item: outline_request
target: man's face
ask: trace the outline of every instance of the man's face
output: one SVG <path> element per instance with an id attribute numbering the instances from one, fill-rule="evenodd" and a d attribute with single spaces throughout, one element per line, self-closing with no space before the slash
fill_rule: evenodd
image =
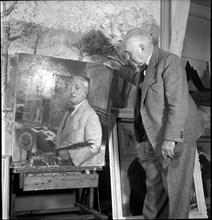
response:
<path id="1" fill-rule="evenodd" d="M 73 79 L 72 80 L 70 86 L 70 101 L 71 105 L 75 106 L 76 105 L 83 101 L 86 97 L 88 92 L 87 87 L 83 84 L 82 80 L 78 79 L 79 78 L 75 78 Z"/>
<path id="2" fill-rule="evenodd" d="M 152 45 L 151 45 L 149 40 L 146 38 L 141 39 L 134 37 L 133 37 L 129 39 L 128 40 L 125 44 L 125 51 L 126 55 L 130 60 L 138 65 L 143 65 L 147 60 L 151 53 L 153 49 Z"/>

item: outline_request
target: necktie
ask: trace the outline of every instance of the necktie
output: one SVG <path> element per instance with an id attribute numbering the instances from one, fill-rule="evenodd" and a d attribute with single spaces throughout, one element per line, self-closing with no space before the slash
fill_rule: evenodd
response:
<path id="1" fill-rule="evenodd" d="M 73 112 L 75 108 L 73 106 L 67 105 L 65 108 L 65 110 L 70 111 L 68 112 Z"/>
<path id="2" fill-rule="evenodd" d="M 141 142 L 143 139 L 145 132 L 143 127 L 142 118 L 140 113 L 141 101 L 141 89 L 139 87 L 140 83 L 143 82 L 144 78 L 144 72 L 147 68 L 148 66 L 145 64 L 141 66 L 139 66 L 139 72 L 140 72 L 138 80 L 136 87 L 135 96 L 134 116 L 134 128 L 136 139 L 139 142 Z"/>
<path id="3" fill-rule="evenodd" d="M 144 78 L 144 71 L 147 69 L 148 65 L 146 63 L 141 66 L 139 66 L 140 78 L 139 82 L 141 82 L 139 83 L 143 82 Z"/>
<path id="4" fill-rule="evenodd" d="M 61 132 L 62 132 L 64 128 L 69 117 L 74 110 L 75 108 L 72 106 L 66 106 L 65 109 L 70 112 L 68 113 L 66 119 L 64 121 L 63 126 L 61 130 Z"/>

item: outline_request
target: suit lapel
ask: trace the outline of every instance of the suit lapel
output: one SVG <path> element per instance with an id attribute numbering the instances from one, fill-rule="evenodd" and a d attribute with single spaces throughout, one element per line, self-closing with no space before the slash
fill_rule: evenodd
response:
<path id="1" fill-rule="evenodd" d="M 146 96 L 148 88 L 149 88 L 150 84 L 154 77 L 156 73 L 155 67 L 158 62 L 158 59 L 159 49 L 157 46 L 154 50 L 151 58 L 147 69 L 146 72 L 143 83 L 142 82 L 142 86 L 140 85 L 141 89 L 142 87 L 141 102 L 141 107 L 143 106 L 144 100 Z"/>
<path id="2" fill-rule="evenodd" d="M 64 123 L 65 123 L 69 113 L 68 110 L 66 113 L 65 111 L 64 117 L 63 115 L 62 121 L 58 128 L 57 134 L 60 134 L 62 131 L 62 127 L 63 129 Z"/>
<path id="3" fill-rule="evenodd" d="M 81 113 L 84 109 L 88 107 L 88 102 L 86 99 L 85 102 L 81 105 L 83 106 L 81 106 L 76 110 L 70 118 L 69 115 L 70 112 L 68 111 L 65 113 L 60 125 L 58 128 L 58 132 L 56 133 L 60 134 L 62 131 L 63 126 L 64 128 L 65 123 L 70 123 L 70 120 L 72 120 L 74 115 L 77 113 L 75 112 L 78 112 L 77 117 L 75 115 L 75 119 L 77 119 L 81 117 Z"/>

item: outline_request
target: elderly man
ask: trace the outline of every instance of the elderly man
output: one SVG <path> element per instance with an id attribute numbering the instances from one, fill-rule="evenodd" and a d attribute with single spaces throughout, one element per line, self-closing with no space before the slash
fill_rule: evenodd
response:
<path id="1" fill-rule="evenodd" d="M 154 35 L 148 30 L 143 27 L 130 30 L 125 36 L 123 41 L 125 54 L 127 61 L 132 63 L 138 67 L 134 70 L 121 66 L 116 61 L 108 61 L 104 63 L 108 67 L 115 70 L 119 76 L 135 84 L 136 89 L 134 119 L 134 123 L 136 139 L 140 144 L 139 148 L 140 152 L 140 161 L 146 173 L 146 187 L 147 191 L 144 203 L 143 212 L 144 217 L 148 219 L 161 218 L 168 218 L 173 219 L 188 218 L 190 203 L 190 196 L 193 178 L 194 163 L 196 148 L 196 140 L 202 135 L 198 111 L 195 104 L 189 94 L 185 70 L 181 66 L 179 57 L 163 50 L 158 47 L 153 38 Z"/>
<path id="2" fill-rule="evenodd" d="M 98 153 L 101 145 L 102 137 L 102 130 L 100 122 L 98 116 L 92 107 L 91 107 L 86 98 L 88 94 L 89 90 L 89 82 L 84 78 L 80 76 L 74 76 L 71 81 L 70 88 L 70 108 L 66 111 L 58 128 L 57 133 L 56 140 L 57 148 L 63 148 L 69 146 L 69 148 L 64 150 L 59 151 L 59 156 L 63 159 L 67 159 L 70 157 L 74 165 L 77 166 L 81 165 L 84 166 L 91 166 L 97 164 L 95 155 Z"/>

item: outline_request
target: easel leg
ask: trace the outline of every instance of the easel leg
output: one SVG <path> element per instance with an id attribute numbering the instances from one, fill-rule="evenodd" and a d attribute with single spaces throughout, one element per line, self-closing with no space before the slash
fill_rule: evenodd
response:
<path id="1" fill-rule="evenodd" d="M 80 195 L 80 204 L 83 204 L 81 205 L 86 204 L 87 196 L 87 190 L 88 189 L 84 188 L 79 190 L 81 191 Z"/>
<path id="2" fill-rule="evenodd" d="M 89 209 L 93 209 L 94 201 L 94 188 L 92 187 L 90 188 L 89 189 L 90 193 L 89 194 L 89 204 L 88 205 Z"/>
<path id="3" fill-rule="evenodd" d="M 80 197 L 80 189 L 75 189 L 75 200 L 78 204 Z"/>
<path id="4" fill-rule="evenodd" d="M 16 219 L 15 212 L 15 207 L 16 195 L 14 187 L 14 176 L 15 175 L 11 174 L 11 182 L 10 193 L 11 191 L 10 204 L 11 204 L 10 207 L 10 219 Z"/>
<path id="5" fill-rule="evenodd" d="M 203 188 L 202 177 L 200 165 L 199 159 L 199 155 L 197 151 L 196 149 L 196 151 L 195 164 L 193 178 L 194 176 L 194 182 L 196 194 L 198 210 L 202 215 L 204 218 L 208 218 L 207 214 L 207 210 L 205 200 Z"/>

